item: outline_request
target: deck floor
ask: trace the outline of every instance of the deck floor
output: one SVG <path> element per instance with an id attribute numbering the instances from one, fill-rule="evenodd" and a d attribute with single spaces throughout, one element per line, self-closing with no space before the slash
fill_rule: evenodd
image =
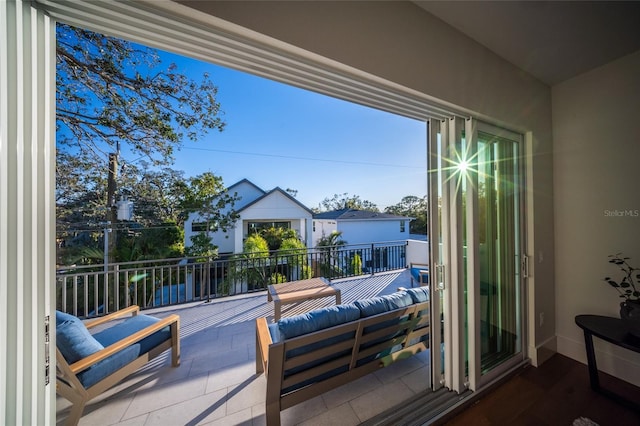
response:
<path id="1" fill-rule="evenodd" d="M 273 302 L 267 302 L 266 291 L 253 294 L 145 311 L 145 313 L 160 317 L 173 313 L 181 316 L 181 364 L 177 369 L 170 366 L 169 352 L 155 359 L 126 380 L 89 403 L 79 425 L 264 425 L 266 381 L 263 375 L 255 375 L 255 319 L 261 317 L 273 318 Z M 429 353 L 425 352 L 402 361 L 303 403 L 283 411 L 281 417 L 283 425 L 357 425 L 427 389 L 429 385 Z M 395 292 L 398 287 L 411 287 L 409 271 L 403 271 L 333 281 L 341 290 L 343 303 L 349 303 L 359 299 Z M 334 304 L 336 299 L 332 296 L 283 307 L 283 317 Z M 61 398 L 57 398 L 57 424 L 63 424 L 68 413 L 69 403 Z"/>

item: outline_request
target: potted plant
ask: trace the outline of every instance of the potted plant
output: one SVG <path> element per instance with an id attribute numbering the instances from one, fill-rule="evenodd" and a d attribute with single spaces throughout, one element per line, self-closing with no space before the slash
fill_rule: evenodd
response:
<path id="1" fill-rule="evenodd" d="M 609 263 L 616 265 L 622 273 L 620 279 L 609 277 L 604 278 L 605 281 L 619 292 L 619 297 L 624 299 L 620 304 L 620 317 L 630 333 L 640 337 L 640 269 L 632 267 L 629 263 L 630 257 L 622 257 L 622 253 L 609 256 Z"/>

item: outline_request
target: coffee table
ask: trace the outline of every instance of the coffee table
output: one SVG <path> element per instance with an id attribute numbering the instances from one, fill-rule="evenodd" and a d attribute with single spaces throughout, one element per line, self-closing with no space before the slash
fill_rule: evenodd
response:
<path id="1" fill-rule="evenodd" d="M 274 301 L 274 322 L 277 322 L 281 316 L 282 305 L 302 302 L 308 300 L 322 298 L 331 296 L 335 296 L 337 305 L 341 303 L 341 290 L 331 286 L 329 282 L 323 278 L 310 278 L 312 279 L 301 280 L 269 285 L 267 294 L 269 302 Z"/>

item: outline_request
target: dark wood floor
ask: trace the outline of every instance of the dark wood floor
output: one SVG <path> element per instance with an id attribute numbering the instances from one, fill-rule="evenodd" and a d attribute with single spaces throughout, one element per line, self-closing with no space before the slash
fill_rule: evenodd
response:
<path id="1" fill-rule="evenodd" d="M 448 426 L 529 425 L 543 426 L 548 425 L 572 425 L 575 419 L 585 417 L 601 426 L 640 426 L 640 413 L 590 389 L 587 366 L 562 355 L 557 354 L 537 368 L 531 367 L 525 369 L 482 397 L 471 406 L 444 423 Z M 640 388 L 601 372 L 600 379 L 602 387 L 619 393 L 640 404 Z"/>

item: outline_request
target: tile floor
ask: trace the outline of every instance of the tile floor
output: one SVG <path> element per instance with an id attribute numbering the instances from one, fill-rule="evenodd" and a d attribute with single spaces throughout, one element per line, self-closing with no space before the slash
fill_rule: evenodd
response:
<path id="1" fill-rule="evenodd" d="M 264 375 L 255 375 L 255 319 L 259 317 L 273 317 L 273 303 L 267 303 L 266 292 L 262 292 L 201 303 L 151 310 L 144 312 L 160 317 L 174 312 L 181 316 L 181 365 L 177 368 L 171 368 L 168 352 L 154 360 L 123 382 L 89 403 L 85 409 L 80 425 L 239 425 L 264 425 L 266 381 Z M 429 381 L 429 352 L 424 352 L 281 412 L 282 425 L 356 425 L 375 416 L 427 388 Z M 357 299 L 395 292 L 398 287 L 411 287 L 409 274 L 406 270 L 361 278 L 337 280 L 333 283 L 342 290 L 343 304 Z M 283 308 L 283 317 L 334 303 L 333 297 Z M 59 397 L 57 403 L 57 424 L 63 424 L 68 412 L 69 402 Z"/>

